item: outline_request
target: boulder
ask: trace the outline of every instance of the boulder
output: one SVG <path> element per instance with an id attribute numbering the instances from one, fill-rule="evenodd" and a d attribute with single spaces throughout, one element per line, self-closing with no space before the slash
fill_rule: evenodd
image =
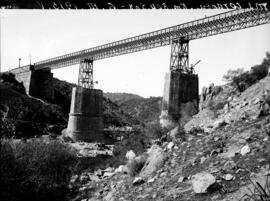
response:
<path id="1" fill-rule="evenodd" d="M 248 144 L 246 145 L 245 146 L 241 148 L 240 154 L 243 156 L 250 152 L 251 150 Z"/>
<path id="2" fill-rule="evenodd" d="M 168 151 L 169 150 L 172 150 L 173 146 L 174 148 L 174 143 L 173 142 L 169 142 L 167 146 Z"/>
<path id="3" fill-rule="evenodd" d="M 135 177 L 133 181 L 133 185 L 137 185 L 141 184 L 145 182 L 142 178 L 143 177 Z"/>
<path id="4" fill-rule="evenodd" d="M 148 153 L 148 157 L 144 165 L 144 166 L 141 171 L 140 174 L 141 177 L 146 178 L 152 176 L 156 171 L 162 167 L 166 159 L 167 158 L 165 153 L 162 148 L 156 145 L 153 145 L 149 150 L 147 153 Z"/>
<path id="5" fill-rule="evenodd" d="M 260 98 L 257 97 L 253 102 L 254 105 L 260 103 L 261 99 L 260 101 Z"/>
<path id="6" fill-rule="evenodd" d="M 114 172 L 116 173 L 120 172 L 118 173 L 124 173 L 128 172 L 128 170 L 126 166 L 122 165 L 121 165 L 117 168 L 116 168 Z"/>
<path id="7" fill-rule="evenodd" d="M 202 193 L 206 193 L 208 188 L 213 184 L 217 181 L 216 180 L 215 177 L 211 174 L 207 172 L 201 172 L 192 176 L 192 184 L 194 192 L 198 194 Z"/>
<path id="8" fill-rule="evenodd" d="M 148 156 L 148 154 L 147 153 L 143 153 L 143 154 L 134 158 L 135 159 L 128 160 L 126 167 L 127 167 L 127 172 L 130 176 L 134 176 L 138 174 L 144 166 L 147 160 Z"/>
<path id="9" fill-rule="evenodd" d="M 129 160 L 133 160 L 132 159 L 136 158 L 136 154 L 131 150 L 130 150 L 126 153 L 125 157 Z"/>
<path id="10" fill-rule="evenodd" d="M 147 183 L 153 183 L 155 180 L 155 178 L 152 178 L 148 180 Z"/>
<path id="11" fill-rule="evenodd" d="M 180 176 L 178 180 L 178 183 L 182 183 L 184 181 L 185 177 L 181 176 Z"/>
<path id="12" fill-rule="evenodd" d="M 224 158 L 231 158 L 233 157 L 240 152 L 240 149 L 237 145 L 233 144 L 229 146 L 227 152 L 219 154 L 219 156 L 223 157 Z"/>
<path id="13" fill-rule="evenodd" d="M 213 130 L 214 130 L 222 126 L 226 125 L 226 123 L 225 119 L 221 118 L 221 119 L 216 120 L 213 125 Z"/>
<path id="14" fill-rule="evenodd" d="M 229 181 L 235 179 L 235 177 L 234 176 L 230 174 L 226 174 L 223 178 L 227 181 Z"/>
<path id="15" fill-rule="evenodd" d="M 236 169 L 237 169 L 237 165 L 236 164 L 233 160 L 229 160 L 224 164 L 222 169 L 225 171 L 230 171 Z"/>

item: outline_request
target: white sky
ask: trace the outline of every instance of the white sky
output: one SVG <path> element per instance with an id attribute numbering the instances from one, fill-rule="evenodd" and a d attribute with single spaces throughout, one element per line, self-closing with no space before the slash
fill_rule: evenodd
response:
<path id="1" fill-rule="evenodd" d="M 115 41 L 186 22 L 226 11 L 227 10 L 206 10 L 103 10 L 1 10 L 1 71 L 5 71 L 13 68 L 18 67 L 18 58 L 22 58 L 21 65 L 29 65 L 29 55 L 31 55 L 32 63 L 38 61 Z M 199 87 L 207 86 L 211 83 L 222 84 L 222 77 L 228 70 L 243 67 L 247 69 L 256 64 L 260 64 L 267 51 L 270 51 L 270 24 L 259 26 L 228 33 L 190 41 L 190 64 L 202 60 L 195 68 L 199 76 Z M 136 53 L 94 61 L 94 80 L 100 82 L 94 87 L 101 89 L 105 92 L 119 92 L 134 93 L 146 97 L 163 95 L 164 75 L 169 71 L 170 55 L 170 46 L 166 46 Z M 77 83 L 78 71 L 78 65 L 53 70 L 54 77 L 71 82 Z"/>

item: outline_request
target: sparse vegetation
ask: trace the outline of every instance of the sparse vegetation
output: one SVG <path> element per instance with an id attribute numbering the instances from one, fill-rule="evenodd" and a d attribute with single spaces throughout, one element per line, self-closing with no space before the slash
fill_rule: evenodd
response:
<path id="1" fill-rule="evenodd" d="M 36 139 L 26 142 L 1 139 L 1 196 L 2 200 L 12 201 L 14 200 L 18 201 L 25 200 L 67 200 L 67 196 L 69 191 L 68 186 L 69 180 L 77 163 L 76 154 L 69 146 L 57 141 L 49 141 L 51 142 Z"/>
<path id="2" fill-rule="evenodd" d="M 244 73 L 244 68 L 238 68 L 234 70 L 231 70 L 231 69 L 227 71 L 227 73 L 223 76 L 222 80 L 223 78 L 223 81 L 228 82 L 232 82 L 234 78 L 235 77 L 236 77 Z"/>
<path id="3" fill-rule="evenodd" d="M 130 115 L 140 120 L 146 124 L 150 123 L 154 123 L 158 122 L 161 109 L 161 102 L 162 98 L 160 97 L 151 97 L 149 98 L 133 99 L 125 101 L 120 104 L 121 109 L 123 110 Z"/>
<path id="4" fill-rule="evenodd" d="M 213 111 L 216 111 L 224 108 L 224 106 L 229 102 L 226 100 L 219 100 L 217 101 L 209 101 L 209 102 L 207 106 L 207 107 Z"/>
<path id="5" fill-rule="evenodd" d="M 154 124 L 149 124 L 145 127 L 144 132 L 146 136 L 150 139 L 159 139 L 169 131 L 165 128 L 162 128 L 160 124 L 158 123 L 152 123 Z"/>
<path id="6" fill-rule="evenodd" d="M 269 201 L 270 199 L 270 175 L 269 173 L 266 177 L 265 181 L 265 185 L 261 184 L 258 182 L 253 182 L 249 177 L 249 180 L 253 187 L 253 189 L 249 189 L 250 193 L 249 194 L 245 194 L 240 200 L 241 201 Z"/>
<path id="7" fill-rule="evenodd" d="M 231 70 L 229 70 L 227 74 L 223 77 L 228 81 L 231 81 L 234 86 L 241 92 L 242 92 L 255 83 L 259 80 L 265 77 L 268 73 L 268 72 L 270 65 L 270 54 L 268 51 L 266 54 L 266 57 L 260 65 L 256 65 L 252 67 L 250 71 L 243 72 L 243 69 Z"/>
<path id="8" fill-rule="evenodd" d="M 149 138 L 144 134 L 134 134 L 130 136 L 122 141 L 116 143 L 114 148 L 113 153 L 114 157 L 113 158 L 108 160 L 109 165 L 115 167 L 117 167 L 126 163 L 126 160 L 125 155 L 129 150 L 133 150 L 136 154 L 137 155 L 141 154 L 145 151 L 147 147 L 149 142 Z"/>
<path id="9" fill-rule="evenodd" d="M 3 73 L 0 73 L 0 76 L 1 84 L 3 83 L 15 91 L 20 93 L 25 94 L 26 92 L 24 87 L 22 83 L 18 82 L 15 78 L 15 75 L 11 73 L 7 72 Z M 5 94 L 1 94 L 1 96 L 3 95 Z"/>

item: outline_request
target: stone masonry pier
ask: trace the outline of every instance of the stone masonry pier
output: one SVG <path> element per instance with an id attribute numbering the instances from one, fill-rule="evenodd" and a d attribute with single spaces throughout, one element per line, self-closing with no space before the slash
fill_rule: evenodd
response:
<path id="1" fill-rule="evenodd" d="M 180 123 L 181 119 L 186 118 L 195 114 L 198 112 L 199 91 L 198 80 L 198 75 L 194 74 L 184 74 L 176 71 L 171 71 L 165 75 L 164 93 L 163 98 L 162 105 L 162 109 L 160 119 L 160 124 L 164 127 L 176 126 L 172 123 Z"/>

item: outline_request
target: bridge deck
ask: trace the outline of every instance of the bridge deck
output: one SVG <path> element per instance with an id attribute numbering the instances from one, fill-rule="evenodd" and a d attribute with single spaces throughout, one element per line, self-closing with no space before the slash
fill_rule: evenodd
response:
<path id="1" fill-rule="evenodd" d="M 159 30 L 144 34 L 118 41 L 79 51 L 49 59 L 34 63 L 36 70 L 47 68 L 51 68 L 54 69 L 77 64 L 83 59 L 98 60 L 130 53 L 168 45 L 174 40 L 181 37 L 185 37 L 189 40 L 197 39 L 214 35 L 246 28 L 265 24 L 270 22 L 270 12 L 263 10 L 240 10 L 235 10 L 219 14 L 193 21 Z"/>

